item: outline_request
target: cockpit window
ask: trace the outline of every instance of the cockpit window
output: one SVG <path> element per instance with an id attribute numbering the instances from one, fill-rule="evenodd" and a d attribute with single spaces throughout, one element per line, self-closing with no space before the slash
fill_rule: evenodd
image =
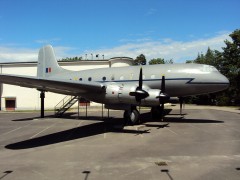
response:
<path id="1" fill-rule="evenodd" d="M 203 65 L 203 70 L 202 68 L 203 72 L 211 72 L 218 71 L 215 67 L 208 65 Z"/>
<path id="2" fill-rule="evenodd" d="M 215 67 L 208 65 L 202 65 L 198 64 L 200 65 L 196 65 L 189 68 L 179 69 L 178 72 L 179 72 L 182 73 L 180 72 L 191 74 L 208 74 L 212 72 L 218 72 L 218 71 Z"/>

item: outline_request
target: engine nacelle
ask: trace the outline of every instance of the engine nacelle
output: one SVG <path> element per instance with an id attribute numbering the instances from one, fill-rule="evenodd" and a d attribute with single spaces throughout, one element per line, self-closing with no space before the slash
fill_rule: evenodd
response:
<path id="1" fill-rule="evenodd" d="M 106 86 L 105 102 L 110 104 L 114 104 L 119 103 L 119 97 L 118 99 L 120 86 L 116 84 L 110 84 Z"/>
<path id="2" fill-rule="evenodd" d="M 137 86 L 135 85 L 124 85 L 120 86 L 116 84 L 110 84 L 112 85 L 108 85 L 106 89 L 106 93 L 105 100 L 109 103 L 111 104 L 118 103 L 126 104 L 139 105 L 139 102 L 137 102 L 135 96 L 133 96 L 129 95 L 130 92 L 134 92 L 136 90 Z M 149 96 L 144 99 L 141 100 L 141 105 L 144 106 L 157 106 L 160 104 L 159 101 L 158 97 L 161 91 L 158 89 L 150 89 L 147 87 L 143 86 L 143 91 L 144 89 L 147 93 L 148 91 Z"/>
<path id="3" fill-rule="evenodd" d="M 158 106 L 160 105 L 159 98 L 157 98 L 160 94 L 161 91 L 158 89 L 147 89 L 149 90 L 145 90 L 149 93 L 149 96 L 141 101 L 141 104 L 147 106 Z"/>

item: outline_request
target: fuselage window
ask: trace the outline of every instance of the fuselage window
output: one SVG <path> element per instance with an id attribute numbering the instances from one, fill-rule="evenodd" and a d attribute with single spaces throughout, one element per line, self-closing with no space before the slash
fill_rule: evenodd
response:
<path id="1" fill-rule="evenodd" d="M 88 81 L 92 81 L 92 78 L 90 77 L 89 76 Z"/>
<path id="2" fill-rule="evenodd" d="M 82 81 L 82 78 L 79 78 L 79 81 Z"/>
<path id="3" fill-rule="evenodd" d="M 130 80 L 134 79 L 133 78 L 133 73 L 131 73 L 130 76 Z"/>
<path id="4" fill-rule="evenodd" d="M 120 76 L 120 80 L 124 80 L 124 76 Z"/>
<path id="5" fill-rule="evenodd" d="M 114 75 L 111 76 L 111 77 L 112 82 L 113 81 L 115 80 Z"/>
<path id="6" fill-rule="evenodd" d="M 157 77 L 155 75 L 151 75 L 151 79 L 155 79 Z"/>
<path id="7" fill-rule="evenodd" d="M 106 77 L 103 77 L 102 80 L 105 81 L 106 81 Z"/>

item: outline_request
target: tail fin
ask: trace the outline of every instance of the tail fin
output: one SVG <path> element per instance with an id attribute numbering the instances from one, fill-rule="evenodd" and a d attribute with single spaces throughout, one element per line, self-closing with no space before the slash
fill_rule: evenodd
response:
<path id="1" fill-rule="evenodd" d="M 46 78 L 54 75 L 59 73 L 64 70 L 59 66 L 55 57 L 55 54 L 53 49 L 51 45 L 49 45 L 42 47 L 39 51 L 38 58 L 37 75 L 38 78 Z"/>

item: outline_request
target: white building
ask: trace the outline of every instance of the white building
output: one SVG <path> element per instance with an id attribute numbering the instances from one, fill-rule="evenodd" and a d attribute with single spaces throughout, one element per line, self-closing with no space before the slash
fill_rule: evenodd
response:
<path id="1" fill-rule="evenodd" d="M 40 110 L 40 92 L 35 89 L 26 88 L 22 87 L 5 84 L 0 84 L 0 110 Z M 59 62 L 59 65 L 66 69 L 71 70 L 77 71 L 97 68 L 116 67 L 127 66 L 131 66 L 133 63 L 133 59 L 126 57 L 115 57 L 117 58 L 112 58 L 108 60 L 86 60 L 71 62 Z M 37 62 L 18 62 L 16 63 L 0 63 L 0 73 L 6 74 L 25 75 L 32 76 L 36 76 L 37 72 Z M 53 109 L 58 103 L 60 101 L 66 96 L 54 93 L 46 92 L 45 94 L 45 109 Z"/>

